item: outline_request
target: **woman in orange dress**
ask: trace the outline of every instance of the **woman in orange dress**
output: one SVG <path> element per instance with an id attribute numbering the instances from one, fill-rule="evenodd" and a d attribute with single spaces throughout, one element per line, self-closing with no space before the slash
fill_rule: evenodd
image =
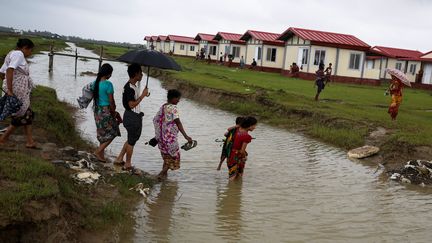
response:
<path id="1" fill-rule="evenodd" d="M 399 79 L 392 75 L 392 80 L 389 87 L 389 91 L 391 96 L 391 103 L 388 112 L 393 120 L 396 120 L 396 118 L 398 114 L 398 110 L 400 105 L 402 101 L 402 94 L 403 84 Z"/>

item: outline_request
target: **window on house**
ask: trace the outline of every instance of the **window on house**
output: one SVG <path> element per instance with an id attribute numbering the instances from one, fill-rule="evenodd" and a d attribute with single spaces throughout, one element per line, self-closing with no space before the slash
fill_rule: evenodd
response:
<path id="1" fill-rule="evenodd" d="M 352 53 L 350 54 L 349 69 L 359 70 L 360 69 L 360 65 L 361 55 L 360 53 Z"/>
<path id="2" fill-rule="evenodd" d="M 195 46 L 190 46 L 190 51 L 195 51 Z"/>
<path id="3" fill-rule="evenodd" d="M 180 50 L 185 50 L 185 45 L 181 44 L 183 45 L 180 45 Z"/>
<path id="4" fill-rule="evenodd" d="M 308 51 L 310 50 L 306 49 L 302 49 L 302 54 L 301 65 L 306 65 L 308 62 Z"/>
<path id="5" fill-rule="evenodd" d="M 209 49 L 210 55 L 216 55 L 217 51 L 216 49 L 218 48 L 215 46 L 210 46 L 210 51 Z"/>
<path id="6" fill-rule="evenodd" d="M 319 65 L 320 63 L 324 63 L 325 61 L 325 50 L 315 50 L 314 66 L 315 65 Z"/>
<path id="7" fill-rule="evenodd" d="M 395 67 L 397 70 L 401 70 L 402 68 L 402 63 L 396 63 Z"/>
<path id="8" fill-rule="evenodd" d="M 412 64 L 411 63 L 409 72 L 414 75 L 416 72 L 416 66 L 418 65 L 414 64 Z"/>
<path id="9" fill-rule="evenodd" d="M 260 47 L 258 47 L 257 54 L 257 60 L 261 60 L 262 58 L 262 48 Z"/>
<path id="10" fill-rule="evenodd" d="M 267 48 L 267 52 L 266 61 L 268 61 L 275 62 L 276 60 L 276 48 Z"/>
<path id="11" fill-rule="evenodd" d="M 240 55 L 240 47 L 236 46 L 232 47 L 232 55 L 235 57 L 239 57 Z"/>
<path id="12" fill-rule="evenodd" d="M 369 69 L 375 69 L 375 60 L 367 60 L 366 63 L 366 68 Z"/>

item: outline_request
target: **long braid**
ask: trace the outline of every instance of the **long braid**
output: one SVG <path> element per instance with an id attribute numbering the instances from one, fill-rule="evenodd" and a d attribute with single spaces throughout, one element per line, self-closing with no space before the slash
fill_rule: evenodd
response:
<path id="1" fill-rule="evenodd" d="M 102 78 L 103 77 L 105 77 L 111 75 L 113 71 L 113 69 L 111 65 L 107 63 L 106 63 L 102 65 L 97 75 L 97 76 L 93 90 L 93 96 L 95 107 L 95 111 L 97 110 L 99 99 L 99 85 Z"/>

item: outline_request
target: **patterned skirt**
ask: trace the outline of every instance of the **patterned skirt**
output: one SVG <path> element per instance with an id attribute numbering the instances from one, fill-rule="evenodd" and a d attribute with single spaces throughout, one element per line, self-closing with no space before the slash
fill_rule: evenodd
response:
<path id="1" fill-rule="evenodd" d="M 178 156 L 174 157 L 168 154 L 161 153 L 161 155 L 163 159 L 164 163 L 164 167 L 167 167 L 172 170 L 176 170 L 180 169 L 180 156 Z"/>
<path id="2" fill-rule="evenodd" d="M 238 176 L 242 176 L 244 171 L 245 165 L 247 159 L 247 155 L 246 153 L 246 157 L 242 157 L 238 150 L 233 150 L 231 153 L 229 158 L 227 162 L 229 177 L 229 179 L 234 179 Z"/>
<path id="3" fill-rule="evenodd" d="M 398 110 L 400 105 L 402 101 L 402 96 L 400 95 L 392 95 L 392 100 L 390 106 L 388 110 L 388 112 L 393 120 L 396 119 L 396 118 L 398 114 Z"/>
<path id="4" fill-rule="evenodd" d="M 121 136 L 118 123 L 115 118 L 111 115 L 110 111 L 109 106 L 104 106 L 102 107 L 98 107 L 94 114 L 96 126 L 97 128 L 97 138 L 100 143 L 104 143 L 114 139 L 115 137 L 120 136 Z"/>

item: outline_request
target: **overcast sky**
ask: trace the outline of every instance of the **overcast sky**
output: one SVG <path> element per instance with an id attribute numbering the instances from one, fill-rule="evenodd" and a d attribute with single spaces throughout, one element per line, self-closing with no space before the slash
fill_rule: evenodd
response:
<path id="1" fill-rule="evenodd" d="M 419 50 L 424 52 L 432 50 L 432 23 L 431 19 L 432 1 L 424 0 L 322 0 L 207 0 L 68 0 L 24 0 L 18 1 L 0 0 L 0 25 L 23 29 L 47 30 L 64 35 L 70 35 L 103 40 L 137 43 L 143 43 L 144 35 L 164 35 L 171 34 L 195 36 L 198 32 L 214 34 L 220 31 L 242 33 L 249 29 L 280 33 L 290 27 L 298 27 L 350 34 L 356 36 L 372 46 L 379 45 Z"/>

